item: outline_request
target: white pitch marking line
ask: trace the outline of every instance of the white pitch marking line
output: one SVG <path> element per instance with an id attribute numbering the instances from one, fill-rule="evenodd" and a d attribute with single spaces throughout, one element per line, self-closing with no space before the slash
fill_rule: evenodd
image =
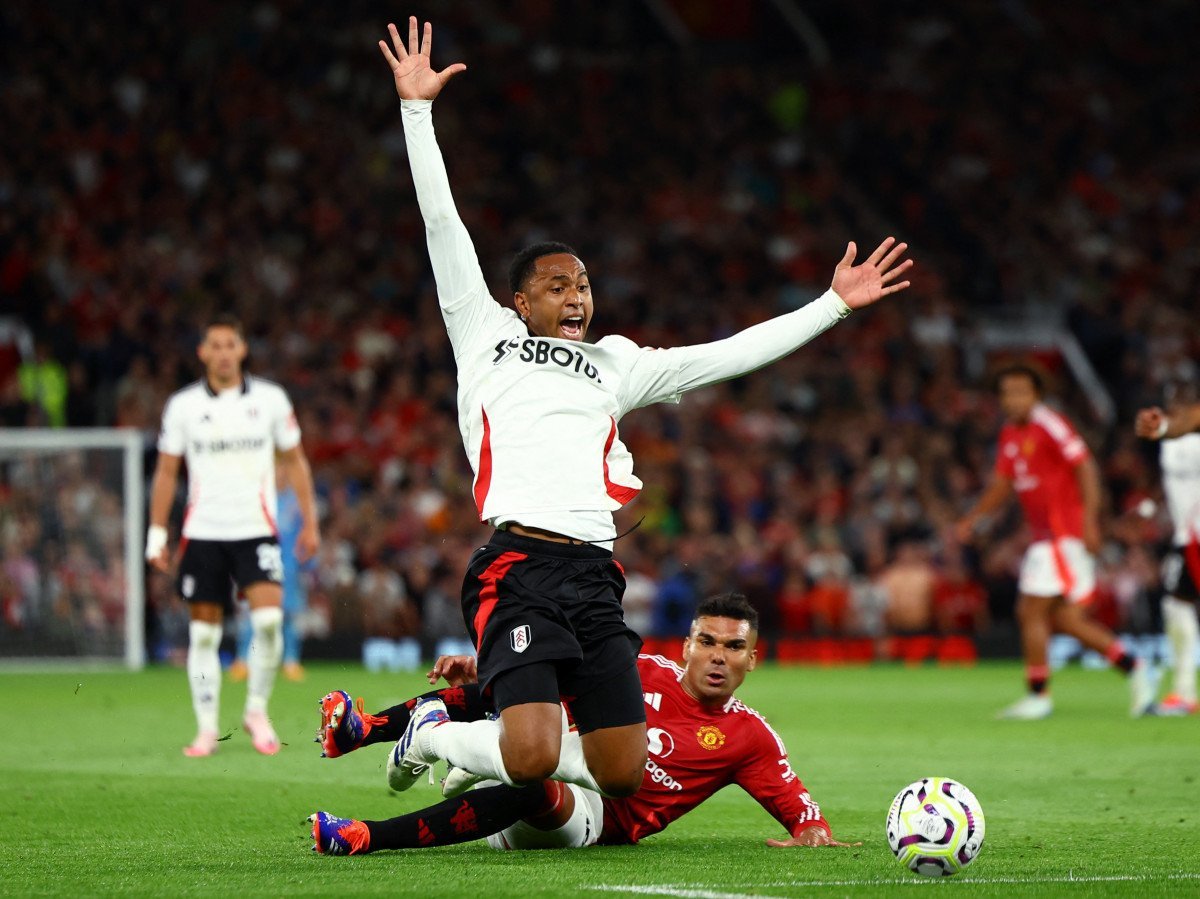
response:
<path id="1" fill-rule="evenodd" d="M 678 897 L 676 899 L 780 899 L 777 897 L 753 893 L 716 891 L 703 884 L 622 885 L 618 884 L 585 885 L 589 890 Z M 1142 882 L 1200 880 L 1200 873 L 1176 873 L 1160 875 L 1121 875 L 1069 876 L 1038 878 L 965 878 L 956 882 L 966 884 L 1020 884 Z M 947 878 L 906 878 L 886 880 L 833 880 L 781 881 L 754 885 L 760 889 L 802 887 L 806 888 L 860 886 L 920 886 L 943 881 Z"/>
<path id="2" fill-rule="evenodd" d="M 758 894 L 719 892 L 703 889 L 681 888 L 668 885 L 627 886 L 615 885 L 595 885 L 588 888 L 600 891 L 623 892 L 650 895 L 677 897 L 677 899 L 779 899 L 779 897 Z"/>

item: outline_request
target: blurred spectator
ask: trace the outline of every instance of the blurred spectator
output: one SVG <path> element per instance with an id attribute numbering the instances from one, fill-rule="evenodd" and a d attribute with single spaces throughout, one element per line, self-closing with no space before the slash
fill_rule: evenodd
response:
<path id="1" fill-rule="evenodd" d="M 981 584 L 972 577 L 962 558 L 960 553 L 951 553 L 938 572 L 933 594 L 934 613 L 938 632 L 943 635 L 958 634 L 978 636 L 986 631 L 990 623 L 986 592 Z"/>
<path id="2" fill-rule="evenodd" d="M 932 633 L 934 625 L 934 591 L 937 575 L 930 561 L 928 549 L 920 543 L 906 542 L 898 548 L 895 561 L 885 569 L 878 581 L 887 598 L 885 620 L 891 633 L 902 635 L 915 635 Z"/>
<path id="3" fill-rule="evenodd" d="M 55 427 L 65 427 L 67 422 L 66 414 L 67 396 L 67 376 L 65 367 L 50 355 L 50 346 L 41 340 L 35 344 L 34 358 L 19 365 L 18 373 L 21 399 L 30 404 L 35 410 L 44 426 Z"/>
<path id="4" fill-rule="evenodd" d="M 896 231 L 921 261 L 910 299 L 851 318 L 770 370 L 622 420 L 622 435 L 648 488 L 621 529 L 646 521 L 616 545 L 617 558 L 637 559 L 628 612 L 655 634 L 683 634 L 698 595 L 744 585 L 763 615 L 764 634 L 814 628 L 810 589 L 826 576 L 823 542 L 836 532 L 849 608 L 840 626 L 875 633 L 894 548 L 929 537 L 963 512 L 989 470 L 997 410 L 983 380 L 993 361 L 980 332 L 1015 315 L 1070 329 L 1116 404 L 1116 421 L 1100 420 L 1058 357 L 1050 359 L 1066 403 L 1104 466 L 1114 512 L 1125 513 L 1153 490 L 1154 464 L 1124 433 L 1133 411 L 1172 377 L 1196 378 L 1200 330 L 1193 327 L 1200 266 L 1191 236 L 1200 214 L 1200 164 L 1190 114 L 1200 79 L 1193 57 L 1200 5 L 970 4 L 948 12 L 815 0 L 804 7 L 837 63 L 820 69 L 769 4 L 757 4 L 717 58 L 678 47 L 643 2 L 513 5 L 498 30 L 490 4 L 442 4 L 437 13 L 447 55 L 473 65 L 438 128 L 475 244 L 500 297 L 507 257 L 532 240 L 552 236 L 576 244 L 594 266 L 597 335 L 619 331 L 651 347 L 710 341 L 820 293 L 847 237 Z M 328 534 L 310 600 L 312 615 L 342 635 L 361 635 L 365 616 L 355 586 L 369 559 L 387 555 L 424 609 L 423 640 L 457 629 L 457 579 L 480 528 L 457 434 L 454 360 L 439 320 L 390 79 L 376 56 L 374 15 L 344 6 L 214 3 L 178 11 L 104 0 L 79 20 L 47 4 L 7 4 L 0 8 L 0 40 L 10 64 L 0 88 L 0 147 L 0 423 L 153 427 L 163 397 L 192 378 L 196 326 L 215 308 L 236 305 L 249 330 L 252 371 L 294 385 Z M 0 499 L 0 516 L 45 520 L 32 550 L 48 615 L 60 546 L 92 527 L 76 508 L 20 489 Z M 1008 520 L 966 565 L 986 591 L 993 620 L 1011 620 L 1020 523 Z M 1129 548 L 1163 535 L 1164 522 L 1123 515 L 1110 530 L 1113 577 L 1126 584 Z M 152 577 L 147 587 L 165 642 L 172 635 L 173 602 Z M 512 40 L 545 41 L 576 51 L 512 57 Z M 18 347 L 21 333 L 37 337 L 47 369 Z M 638 63 L 647 51 L 665 63 L 662 76 Z M 927 628 L 918 598 L 902 618 Z M 32 365 L 29 391 L 15 373 L 22 358 Z M 91 535 L 84 542 L 101 567 L 105 552 Z M 1044 153 L 1025 152 L 1035 129 Z M 568 114 L 579 128 L 552 129 Z"/>
<path id="5" fill-rule="evenodd" d="M 412 670 L 419 666 L 421 658 L 419 642 L 420 622 L 416 606 L 410 601 L 403 579 L 380 557 L 374 557 L 357 579 L 357 594 L 363 614 L 363 662 L 369 670 Z"/>

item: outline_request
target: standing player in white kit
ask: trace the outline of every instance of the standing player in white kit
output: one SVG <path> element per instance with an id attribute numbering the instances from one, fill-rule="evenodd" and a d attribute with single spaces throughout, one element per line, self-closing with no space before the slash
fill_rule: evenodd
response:
<path id="1" fill-rule="evenodd" d="M 1170 693 L 1154 707 L 1157 714 L 1169 716 L 1196 714 L 1200 709 L 1197 699 L 1196 656 L 1200 635 L 1197 619 L 1197 604 L 1200 600 L 1200 432 L 1200 404 L 1177 403 L 1167 413 L 1157 406 L 1140 410 L 1135 420 L 1135 433 L 1142 438 L 1161 441 L 1160 457 L 1163 487 L 1174 529 L 1173 550 L 1164 558 L 1162 567 L 1164 628 L 1172 647 L 1174 674 Z"/>
<path id="2" fill-rule="evenodd" d="M 167 524 L 182 459 L 187 460 L 188 500 L 183 525 L 177 586 L 190 608 L 188 674 L 199 732 L 183 754 L 193 757 L 210 756 L 217 748 L 221 670 L 218 652 L 226 612 L 232 612 L 235 588 L 249 600 L 252 636 L 248 662 L 248 689 L 243 723 L 257 751 L 271 756 L 279 751 L 279 741 L 267 715 L 267 705 L 282 656 L 282 561 L 276 526 L 276 455 L 299 499 L 303 523 L 295 550 L 302 561 L 317 552 L 319 537 L 311 473 L 300 443 L 300 431 L 287 393 L 276 383 L 242 373 L 247 350 L 240 323 L 231 316 L 218 316 L 208 324 L 197 353 L 205 368 L 204 378 L 173 394 L 165 406 L 151 495 L 146 559 L 160 571 L 169 571 Z"/>
<path id="3" fill-rule="evenodd" d="M 677 402 L 684 392 L 752 372 L 789 354 L 850 313 L 909 286 L 901 277 L 913 263 L 900 260 L 907 246 L 887 239 L 858 267 L 852 242 L 835 271 L 832 288 L 807 306 L 708 345 L 652 350 L 617 335 L 584 343 L 594 309 L 588 271 L 571 248 L 554 242 L 520 252 L 509 272 L 515 309 L 502 307 L 490 295 L 469 235 L 458 215 L 433 129 L 431 105 L 449 79 L 467 68 L 457 63 L 439 72 L 430 67 L 431 27 L 410 18 L 407 47 L 390 24 L 391 47 L 379 41 L 400 97 L 408 152 L 441 308 L 458 369 L 460 431 L 475 474 L 474 495 L 481 520 L 496 526 L 496 534 L 472 556 L 463 586 L 463 616 L 477 649 L 479 683 L 499 709 L 500 721 L 448 721 L 444 706 L 435 699 L 418 706 L 389 760 L 392 787 L 404 790 L 435 758 L 511 785 L 534 783 L 553 776 L 612 795 L 629 796 L 642 785 L 647 748 L 645 713 L 635 657 L 641 640 L 624 625 L 620 603 L 625 580 L 610 551 L 616 535 L 612 515 L 641 491 L 631 455 L 618 438 L 617 422 L 626 412 L 657 402 Z M 567 703 L 582 736 L 578 751 L 563 751 L 560 698 Z"/>

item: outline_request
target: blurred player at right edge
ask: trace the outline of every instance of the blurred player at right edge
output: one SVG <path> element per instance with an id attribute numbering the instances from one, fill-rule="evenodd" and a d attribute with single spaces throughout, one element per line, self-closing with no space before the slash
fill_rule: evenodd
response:
<path id="1" fill-rule="evenodd" d="M 1162 603 L 1164 626 L 1172 647 L 1174 671 L 1172 690 L 1155 708 L 1158 715 L 1179 716 L 1197 713 L 1196 654 L 1200 638 L 1196 604 L 1200 599 L 1200 432 L 1200 403 L 1173 405 L 1169 415 L 1157 406 L 1140 410 L 1135 421 L 1135 433 L 1142 438 L 1161 441 L 1160 456 L 1163 488 L 1174 528 L 1174 550 L 1163 560 L 1162 579 L 1165 593 Z"/>
<path id="2" fill-rule="evenodd" d="M 958 538 L 969 542 L 979 521 L 1005 505 L 1015 488 L 1034 539 L 1026 551 L 1020 571 L 1017 609 L 1029 693 L 1000 713 L 1002 719 L 1036 719 L 1048 717 L 1054 709 L 1049 692 L 1048 642 L 1053 631 L 1069 634 L 1089 649 L 1099 652 L 1129 677 L 1131 693 L 1130 715 L 1137 717 L 1147 713 L 1153 701 L 1153 687 L 1144 663 L 1128 653 L 1114 634 L 1087 614 L 1084 607 L 1094 597 L 1096 573 L 1094 555 L 1101 547 L 1099 512 L 1101 490 L 1097 466 L 1086 445 L 1066 418 L 1042 403 L 1043 378 L 1029 365 L 1013 364 L 997 372 L 996 383 L 1000 404 L 1007 421 L 1001 432 L 993 479 L 974 507 L 958 524 Z"/>

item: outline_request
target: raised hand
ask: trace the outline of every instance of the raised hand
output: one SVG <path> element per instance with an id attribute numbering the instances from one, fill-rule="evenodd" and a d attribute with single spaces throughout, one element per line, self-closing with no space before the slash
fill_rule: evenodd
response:
<path id="1" fill-rule="evenodd" d="M 858 266 L 853 265 L 858 251 L 853 240 L 847 246 L 846 253 L 835 269 L 832 285 L 833 289 L 852 310 L 871 305 L 883 297 L 908 288 L 911 282 L 907 280 L 896 282 L 897 278 L 912 267 L 914 261 L 908 258 L 896 266 L 899 259 L 907 249 L 907 243 L 895 244 L 894 238 L 888 237 L 876 249 L 867 260 Z"/>
<path id="2" fill-rule="evenodd" d="M 1165 432 L 1162 424 L 1168 420 L 1163 410 L 1157 406 L 1139 410 L 1135 422 L 1135 432 L 1136 436 L 1146 439 L 1156 440 L 1161 438 Z"/>
<path id="3" fill-rule="evenodd" d="M 432 23 L 425 23 L 423 35 L 418 45 L 418 22 L 416 17 L 409 18 L 408 46 L 406 50 L 395 24 L 389 24 L 388 28 L 395 51 L 394 55 L 384 40 L 379 41 L 380 49 L 391 67 L 398 95 L 404 100 L 433 100 L 453 75 L 466 70 L 465 64 L 455 63 L 438 72 L 433 69 L 430 62 L 430 53 L 432 42 Z"/>

